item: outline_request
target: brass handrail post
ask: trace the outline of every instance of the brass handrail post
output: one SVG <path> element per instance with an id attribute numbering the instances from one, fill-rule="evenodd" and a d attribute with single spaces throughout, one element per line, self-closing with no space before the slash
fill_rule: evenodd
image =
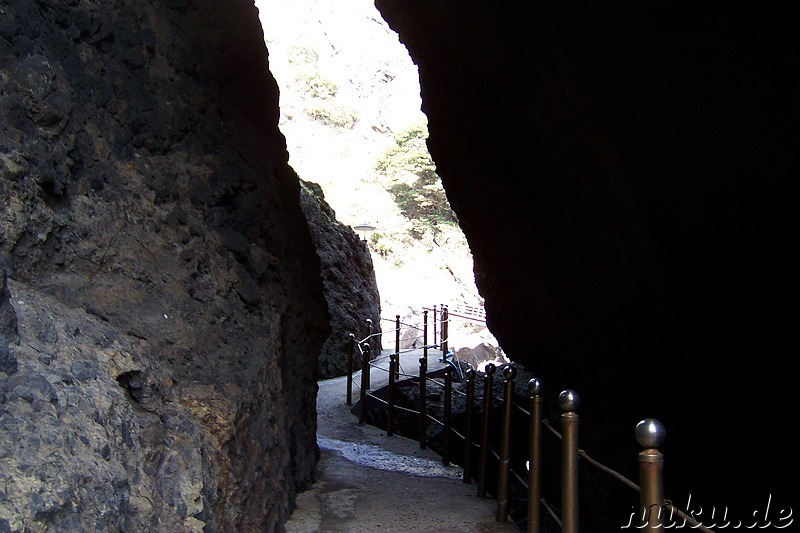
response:
<path id="1" fill-rule="evenodd" d="M 578 428 L 579 418 L 575 411 L 581 402 L 576 392 L 569 390 L 564 390 L 559 397 L 559 405 L 564 411 L 561 416 L 562 438 L 561 471 L 562 533 L 578 533 L 578 498 Z"/>
<path id="2" fill-rule="evenodd" d="M 370 370 L 369 357 L 370 347 L 368 342 L 363 342 L 362 345 L 363 356 L 362 361 L 362 368 L 360 398 L 359 424 L 364 426 L 365 420 L 366 398 L 366 392 L 369 387 L 369 374 Z"/>
<path id="3" fill-rule="evenodd" d="M 370 347 L 372 344 L 372 319 L 366 319 L 366 327 L 367 333 L 366 338 L 366 342 Z M 362 377 L 364 372 L 366 372 L 366 389 L 370 389 L 370 372 L 368 362 L 369 362 L 369 358 L 365 359 L 367 363 L 365 366 L 362 366 Z M 369 354 L 369 349 L 365 353 Z"/>
<path id="4" fill-rule="evenodd" d="M 479 453 L 479 470 L 477 495 L 482 498 L 486 498 L 486 484 L 487 464 L 489 448 L 489 431 L 491 403 L 493 391 L 493 378 L 496 368 L 493 363 L 488 363 L 485 368 L 486 376 L 484 382 L 484 389 L 481 436 L 481 443 Z"/>
<path id="5" fill-rule="evenodd" d="M 420 404 L 419 409 L 419 441 L 421 450 L 426 448 L 427 422 L 427 355 L 423 355 L 419 360 L 420 365 L 419 374 L 419 400 Z"/>
<path id="6" fill-rule="evenodd" d="M 387 436 L 393 436 L 394 422 L 395 392 L 395 374 L 396 370 L 399 365 L 398 358 L 398 354 L 391 354 L 390 358 L 388 382 L 387 429 Z"/>
<path id="7" fill-rule="evenodd" d="M 541 385 L 537 378 L 531 378 L 528 384 L 530 395 L 530 421 L 528 479 L 529 490 L 527 506 L 528 510 L 527 523 L 527 532 L 532 533 L 539 533 L 540 529 L 541 469 L 541 430 L 542 408 Z"/>
<path id="8" fill-rule="evenodd" d="M 433 345 L 436 346 L 437 344 L 437 334 L 438 322 L 437 307 L 435 304 L 433 307 L 434 324 L 433 333 Z M 427 311 L 425 313 L 427 316 Z M 427 345 L 427 341 L 425 344 Z"/>
<path id="9" fill-rule="evenodd" d="M 442 314 L 441 336 L 442 352 L 444 358 L 448 352 L 449 336 L 449 314 L 447 306 L 446 307 L 443 303 L 441 308 Z"/>
<path id="10" fill-rule="evenodd" d="M 396 315 L 395 342 L 395 352 L 399 358 L 400 350 L 400 315 L 398 314 Z M 395 369 L 395 376 L 399 379 L 399 363 Z"/>
<path id="11" fill-rule="evenodd" d="M 443 452 L 442 457 L 444 466 L 450 465 L 449 450 L 451 427 L 452 393 L 452 367 L 448 365 L 445 369 L 444 390 L 444 407 Z"/>
<path id="12" fill-rule="evenodd" d="M 352 379 L 354 363 L 355 348 L 356 342 L 354 333 L 349 333 L 349 349 L 347 367 L 347 378 L 346 401 L 346 406 L 351 406 L 352 402 Z"/>
<path id="13" fill-rule="evenodd" d="M 428 345 L 428 311 L 424 309 L 423 314 L 423 351 L 425 356 L 427 357 Z M 434 342 L 435 345 L 435 339 Z"/>
<path id="14" fill-rule="evenodd" d="M 472 432 L 472 422 L 476 371 L 471 366 L 465 372 L 467 380 L 465 426 L 465 434 L 463 454 L 463 483 L 470 483 L 472 475 L 471 468 Z"/>
<path id="15" fill-rule="evenodd" d="M 511 433 L 511 424 L 513 400 L 513 383 L 517 372 L 515 367 L 508 365 L 503 369 L 504 381 L 504 388 L 500 458 L 498 474 L 497 501 L 497 520 L 501 522 L 507 522 L 508 518 L 509 504 L 510 447 Z"/>
<path id="16" fill-rule="evenodd" d="M 427 388 L 427 373 L 428 351 L 428 310 L 423 310 L 423 355 L 419 361 L 420 365 L 419 378 L 419 399 L 420 405 L 419 414 L 419 441 L 421 450 L 426 448 L 427 420 L 426 404 Z"/>
<path id="17" fill-rule="evenodd" d="M 662 445 L 666 435 L 666 431 L 661 423 L 657 419 L 648 418 L 641 421 L 636 425 L 635 434 L 637 442 L 644 448 L 639 454 L 640 502 L 642 515 L 640 529 L 652 533 L 660 533 L 664 532 L 663 513 L 664 498 L 663 493 L 663 454 L 657 449 Z"/>

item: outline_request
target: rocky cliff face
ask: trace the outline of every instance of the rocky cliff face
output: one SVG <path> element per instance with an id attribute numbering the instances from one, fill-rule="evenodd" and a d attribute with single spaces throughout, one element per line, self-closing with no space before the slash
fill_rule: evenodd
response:
<path id="1" fill-rule="evenodd" d="M 319 355 L 319 379 L 325 379 L 345 375 L 348 371 L 348 359 L 353 347 L 350 334 L 358 341 L 363 339 L 367 319 L 372 321 L 374 334 L 381 331 L 381 318 L 380 298 L 370 253 L 366 245 L 349 226 L 344 226 L 337 221 L 335 212 L 328 204 L 320 186 L 313 183 L 301 181 L 301 206 L 309 223 L 313 241 L 321 262 L 323 287 L 330 317 L 331 333 L 325 341 Z M 372 338 L 374 350 L 381 350 L 381 335 Z M 362 365 L 358 356 L 353 358 L 353 370 L 359 370 Z"/>
<path id="2" fill-rule="evenodd" d="M 318 257 L 299 202 L 300 190 L 278 128 L 277 88 L 269 73 L 261 26 L 252 1 L 160 1 L 139 3 L 74 0 L 59 3 L 30 1 L 0 2 L 0 251 L 4 273 L 0 323 L 0 531 L 177 531 L 187 528 L 209 531 L 277 531 L 293 505 L 294 493 L 310 482 L 316 460 L 315 399 L 318 352 L 330 332 Z"/>
<path id="3" fill-rule="evenodd" d="M 488 324 L 510 358 L 528 367 L 543 382 L 550 407 L 561 390 L 571 388 L 583 396 L 581 446 L 636 479 L 635 424 L 644 417 L 660 418 L 668 432 L 665 448 L 667 497 L 683 506 L 691 492 L 695 505 L 730 509 L 729 517 L 748 518 L 766 504 L 768 493 L 785 508 L 791 507 L 772 453 L 793 385 L 784 369 L 786 348 L 793 345 L 797 316 L 797 190 L 798 102 L 796 8 L 784 4 L 766 9 L 713 4 L 688 8 L 658 4 L 595 6 L 519 1 L 467 5 L 462 2 L 376 0 L 376 4 L 419 66 L 423 106 L 429 122 L 428 146 L 473 253 L 477 285 L 485 299 Z M 624 488 L 617 503 L 613 480 L 582 495 L 584 519 L 589 530 L 611 530 L 591 520 L 610 517 L 616 527 L 626 523 L 636 496 Z"/>

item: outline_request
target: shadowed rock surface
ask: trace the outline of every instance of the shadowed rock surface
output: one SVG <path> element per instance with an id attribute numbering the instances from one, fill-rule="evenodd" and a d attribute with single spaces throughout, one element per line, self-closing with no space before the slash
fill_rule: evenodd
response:
<path id="1" fill-rule="evenodd" d="M 765 505 L 770 492 L 782 508 L 792 507 L 774 463 L 772 429 L 785 427 L 784 414 L 793 386 L 784 367 L 786 347 L 794 345 L 798 290 L 797 149 L 799 139 L 797 6 L 784 3 L 761 7 L 715 3 L 692 7 L 661 4 L 593 5 L 518 1 L 469 5 L 457 1 L 377 0 L 376 4 L 419 66 L 423 107 L 429 121 L 428 147 L 474 255 L 477 286 L 486 301 L 487 323 L 509 357 L 532 371 L 541 381 L 551 407 L 562 389 L 575 389 L 581 396 L 581 446 L 635 479 L 637 446 L 634 425 L 646 416 L 661 419 L 669 433 L 664 446 L 667 497 L 684 504 L 690 492 L 696 505 L 728 507 L 732 517 L 749 518 Z M 626 524 L 634 499 L 614 481 L 599 481 L 582 494 L 584 527 L 598 531 Z"/>
<path id="2" fill-rule="evenodd" d="M 380 332 L 381 323 L 380 297 L 371 257 L 368 248 L 349 226 L 344 226 L 336 220 L 335 213 L 325 200 L 323 191 L 317 184 L 301 181 L 301 206 L 308 221 L 314 244 L 321 262 L 323 288 L 330 316 L 331 332 L 324 343 L 319 356 L 319 380 L 345 375 L 348 370 L 348 355 L 351 349 L 350 333 L 359 341 L 363 338 L 367 318 L 372 321 L 374 333 Z M 353 363 L 354 369 L 361 369 L 361 357 L 355 356 Z M 375 337 L 375 349 L 380 350 L 380 337 Z"/>
<path id="3" fill-rule="evenodd" d="M 315 409 L 318 353 L 330 330 L 318 259 L 299 203 L 300 189 L 278 128 L 277 88 L 268 71 L 267 55 L 256 11 L 251 2 L 159 1 L 140 4 L 81 1 L 58 2 L 3 2 L 0 29 L 0 253 L 10 282 L 0 304 L 0 464 L 0 529 L 14 531 L 179 531 L 186 528 L 208 531 L 278 531 L 294 505 L 294 494 L 310 484 L 317 459 Z"/>

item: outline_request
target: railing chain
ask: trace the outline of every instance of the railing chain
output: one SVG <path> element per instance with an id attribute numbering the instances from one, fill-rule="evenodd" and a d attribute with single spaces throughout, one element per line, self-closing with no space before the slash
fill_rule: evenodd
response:
<path id="1" fill-rule="evenodd" d="M 478 497 L 486 497 L 488 458 L 490 454 L 498 464 L 497 521 L 506 522 L 508 517 L 510 481 L 512 477 L 528 491 L 527 532 L 538 533 L 541 519 L 540 509 L 544 508 L 565 533 L 577 533 L 579 521 L 578 492 L 578 458 L 583 459 L 596 468 L 607 473 L 640 493 L 641 521 L 638 528 L 651 533 L 663 533 L 665 528 L 674 527 L 666 524 L 665 515 L 676 516 L 695 529 L 708 533 L 713 531 L 673 506 L 663 495 L 663 457 L 658 449 L 663 439 L 664 429 L 656 419 L 645 419 L 636 426 L 636 438 L 644 449 L 639 455 L 639 471 L 641 486 L 595 460 L 578 447 L 578 416 L 575 411 L 580 403 L 575 391 L 564 390 L 558 398 L 562 410 L 560 434 L 542 415 L 541 384 L 535 379 L 529 380 L 530 410 L 513 403 L 513 383 L 517 371 L 511 364 L 504 367 L 505 384 L 502 405 L 502 428 L 499 454 L 489 446 L 490 417 L 493 401 L 493 376 L 497 369 L 491 362 L 486 365 L 480 443 L 473 443 L 473 412 L 476 371 L 471 367 L 466 370 L 466 393 L 452 388 L 452 366 L 445 365 L 443 382 L 428 377 L 428 349 L 436 346 L 437 328 L 441 334 L 440 339 L 442 350 L 448 349 L 449 308 L 444 304 L 437 310 L 435 305 L 434 346 L 428 346 L 428 310 L 423 311 L 423 357 L 419 358 L 420 368 L 418 378 L 420 401 L 420 411 L 396 405 L 396 380 L 403 376 L 415 384 L 418 377 L 400 372 L 400 315 L 395 316 L 395 353 L 390 354 L 388 402 L 370 393 L 371 364 L 383 359 L 370 360 L 372 338 L 382 332 L 373 333 L 371 320 L 367 320 L 367 336 L 360 343 L 351 332 L 349 339 L 347 390 L 347 406 L 352 404 L 353 371 L 357 354 L 362 358 L 359 424 L 364 424 L 367 396 L 387 406 L 387 436 L 394 435 L 394 413 L 398 409 L 419 415 L 419 446 L 425 449 L 428 425 L 431 421 L 443 426 L 443 464 L 450 465 L 450 443 L 451 433 L 463 439 L 463 483 L 469 483 L 473 477 L 472 448 L 478 447 Z M 541 436 L 543 428 L 548 429 L 561 441 L 561 517 L 541 495 Z M 511 412 L 515 408 L 529 418 L 528 465 L 527 481 L 511 469 L 510 458 Z M 440 421 L 427 413 L 428 380 L 444 388 L 444 421 Z M 463 435 L 452 427 L 452 394 L 466 395 L 465 431 Z"/>

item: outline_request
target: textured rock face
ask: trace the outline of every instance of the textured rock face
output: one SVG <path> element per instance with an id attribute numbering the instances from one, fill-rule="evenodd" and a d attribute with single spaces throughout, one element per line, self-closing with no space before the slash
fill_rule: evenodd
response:
<path id="1" fill-rule="evenodd" d="M 477 285 L 485 299 L 489 325 L 510 358 L 532 370 L 543 383 L 550 407 L 561 390 L 571 387 L 583 396 L 581 445 L 635 480 L 637 447 L 632 429 L 641 418 L 654 417 L 665 423 L 667 497 L 684 504 L 690 492 L 696 505 L 728 507 L 732 516 L 748 519 L 769 494 L 791 508 L 773 463 L 774 440 L 765 433 L 781 427 L 792 384 L 782 366 L 786 347 L 792 346 L 797 315 L 797 154 L 798 130 L 796 9 L 784 4 L 765 11 L 754 7 L 705 6 L 682 9 L 652 4 L 632 6 L 571 6 L 563 3 L 507 2 L 466 6 L 463 2 L 377 0 L 376 4 L 419 66 L 424 111 L 429 118 L 429 149 L 474 254 Z M 601 485 L 584 495 L 583 517 L 591 530 L 610 530 L 591 521 L 601 516 L 624 525 L 637 497 L 624 488 L 620 505 L 614 488 Z"/>
<path id="2" fill-rule="evenodd" d="M 374 334 L 380 332 L 380 298 L 370 253 L 367 247 L 349 226 L 344 226 L 337 222 L 334 212 L 325 200 L 321 187 L 315 183 L 302 182 L 301 205 L 309 224 L 314 244 L 321 262 L 324 292 L 330 317 L 331 333 L 325 341 L 319 356 L 319 379 L 325 379 L 345 375 L 348 370 L 348 358 L 352 346 L 349 335 L 353 334 L 357 340 L 362 340 L 367 319 L 372 321 Z M 354 357 L 353 370 L 360 369 L 362 365 L 359 357 Z M 374 349 L 381 350 L 380 337 L 374 339 Z"/>
<path id="3" fill-rule="evenodd" d="M 7 277 L 5 271 L 0 271 L 0 275 L 2 275 L 2 284 L 0 284 L 0 371 L 9 374 L 16 372 L 17 368 L 17 363 L 15 354 L 10 349 L 9 344 L 18 341 L 17 332 L 17 324 L 16 315 L 9 301 L 10 294 L 7 284 Z"/>
<path id="4" fill-rule="evenodd" d="M 178 531 L 185 526 L 210 531 L 277 531 L 293 505 L 295 491 L 310 483 L 316 459 L 315 410 L 317 355 L 330 330 L 318 259 L 299 202 L 300 191 L 277 126 L 277 88 L 269 73 L 257 12 L 248 0 L 138 3 L 94 1 L 39 2 L 31 1 L 0 2 L 0 255 L 4 272 L 0 319 L 0 531 Z"/>

